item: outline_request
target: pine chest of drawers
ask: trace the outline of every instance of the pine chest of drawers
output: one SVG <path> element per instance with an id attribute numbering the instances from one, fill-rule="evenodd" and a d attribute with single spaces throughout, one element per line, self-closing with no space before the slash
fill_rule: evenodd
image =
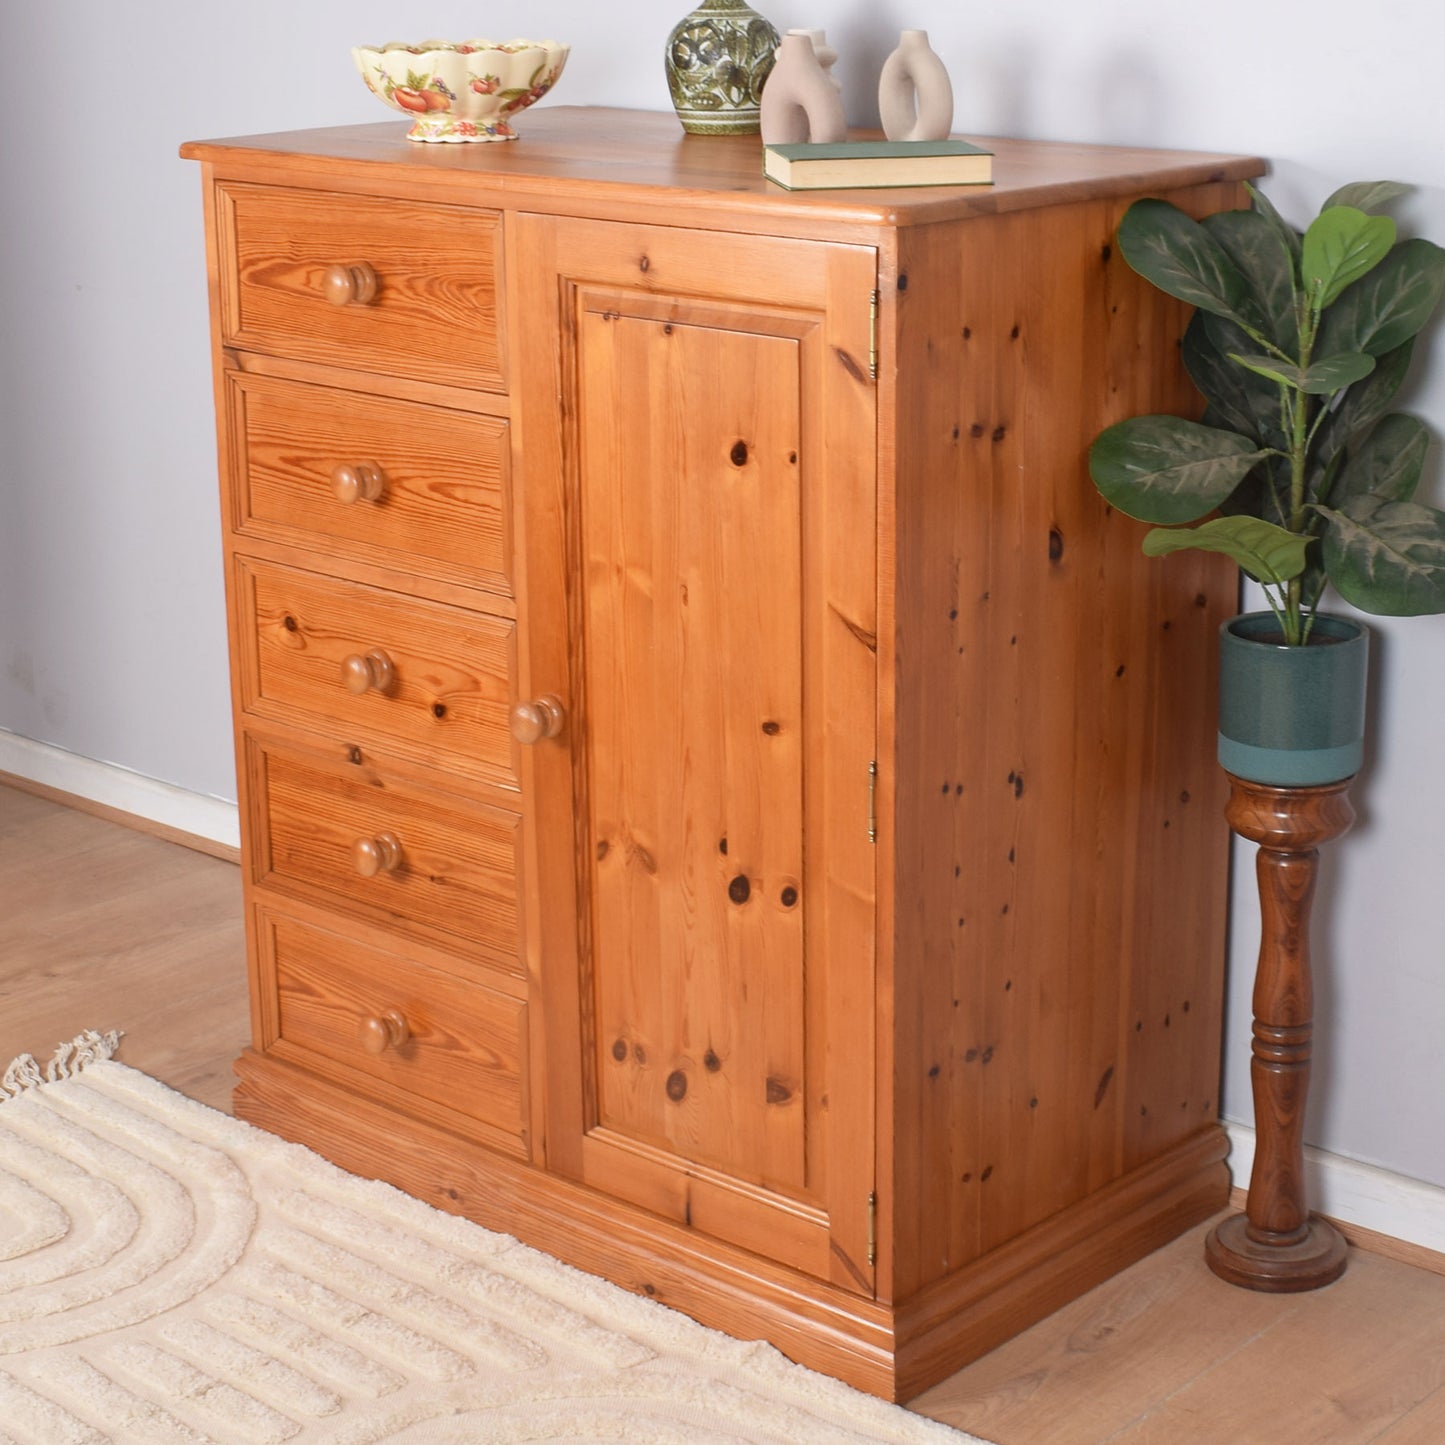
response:
<path id="1" fill-rule="evenodd" d="M 1217 1099 L 1227 836 L 1213 748 L 1213 634 L 1234 603 L 1230 569 L 1204 557 L 1152 564 L 1086 480 L 1089 440 L 1120 415 L 1192 405 L 1177 360 L 1181 312 L 1135 279 L 1111 249 L 1117 219 L 1134 196 L 1161 193 L 1199 214 L 1235 204 L 1252 160 L 1000 141 L 994 188 L 786 194 L 761 179 L 756 139 L 682 137 L 670 116 L 557 108 L 536 113 L 516 146 L 416 147 L 392 124 L 188 145 L 203 167 L 255 1045 L 238 1063 L 237 1113 L 336 1159 L 877 1393 L 904 1399 L 1213 1210 L 1228 1191 Z"/>

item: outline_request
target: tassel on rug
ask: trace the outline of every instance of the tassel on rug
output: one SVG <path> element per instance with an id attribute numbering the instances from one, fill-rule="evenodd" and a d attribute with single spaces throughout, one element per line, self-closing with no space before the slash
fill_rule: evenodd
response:
<path id="1" fill-rule="evenodd" d="M 119 1046 L 122 1031 L 112 1030 L 103 1034 L 92 1030 L 86 1030 L 69 1041 L 58 1044 L 53 1055 L 43 1069 L 32 1054 L 22 1054 L 12 1061 L 0 1078 L 0 1101 L 18 1096 L 25 1091 L 72 1076 L 93 1063 L 113 1058 Z"/>

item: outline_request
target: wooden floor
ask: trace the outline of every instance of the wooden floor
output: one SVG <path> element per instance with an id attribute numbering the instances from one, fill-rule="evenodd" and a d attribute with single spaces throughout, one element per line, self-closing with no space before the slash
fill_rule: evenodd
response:
<path id="1" fill-rule="evenodd" d="M 1445 1276 L 1354 1249 L 1345 1279 L 1324 1292 L 1276 1298 L 1235 1289 L 1215 1279 L 1202 1264 L 1202 1228 L 1165 1248 L 915 1400 L 912 1408 L 1002 1445 L 1360 1445 L 1445 1445 Z M 236 866 L 0 785 L 0 1068 L 21 1051 L 47 1058 L 55 1045 L 86 1028 L 125 1030 L 120 1059 L 217 1108 L 229 1110 L 229 1062 L 249 1038 L 239 880 Z"/>

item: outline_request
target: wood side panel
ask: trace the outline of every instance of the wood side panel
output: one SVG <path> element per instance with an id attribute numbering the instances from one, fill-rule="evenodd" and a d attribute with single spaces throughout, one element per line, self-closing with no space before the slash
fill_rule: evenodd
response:
<path id="1" fill-rule="evenodd" d="M 1138 525 L 1109 511 L 1087 480 L 1086 447 L 1103 424 L 1139 410 L 1188 409 L 1193 403 L 1173 356 L 1185 315 L 1129 273 L 1110 245 L 1124 202 L 1101 202 L 911 231 L 900 236 L 897 365 L 915 383 L 900 389 L 897 452 L 897 729 L 894 1136 L 895 1299 L 906 1297 L 1168 1149 L 1215 1116 L 1227 834 L 1222 823 L 1222 779 L 1212 759 L 1214 634 L 1235 598 L 1232 569 L 1213 558 L 1164 566 L 1141 557 Z M 1182 199 L 1195 207 L 1217 208 L 1231 198 L 1221 186 Z M 1195 897 L 1182 913 L 1175 900 L 1183 877 Z"/>

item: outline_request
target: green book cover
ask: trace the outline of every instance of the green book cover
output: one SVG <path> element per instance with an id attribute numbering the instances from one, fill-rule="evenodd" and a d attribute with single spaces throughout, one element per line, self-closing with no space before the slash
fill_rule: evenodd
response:
<path id="1" fill-rule="evenodd" d="M 993 153 L 964 140 L 946 139 L 935 141 L 849 141 L 833 143 L 799 143 L 770 145 L 765 148 L 791 162 L 858 159 L 896 159 L 941 156 L 987 156 Z"/>

